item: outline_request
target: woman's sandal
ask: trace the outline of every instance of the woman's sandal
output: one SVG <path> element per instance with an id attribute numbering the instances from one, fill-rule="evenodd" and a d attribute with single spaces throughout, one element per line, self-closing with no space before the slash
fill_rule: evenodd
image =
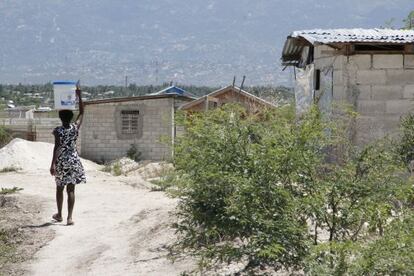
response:
<path id="1" fill-rule="evenodd" d="M 52 218 L 54 220 L 57 222 L 62 222 L 63 221 L 62 217 L 60 217 L 57 213 L 53 215 Z"/>
<path id="2" fill-rule="evenodd" d="M 68 219 L 67 222 L 67 226 L 74 225 L 74 221 L 72 219 Z"/>

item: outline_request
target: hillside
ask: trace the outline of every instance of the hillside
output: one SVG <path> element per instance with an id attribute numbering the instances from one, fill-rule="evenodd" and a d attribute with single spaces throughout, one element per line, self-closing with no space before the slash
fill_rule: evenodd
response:
<path id="1" fill-rule="evenodd" d="M 56 79 L 82 79 L 91 84 L 123 84 L 126 74 L 131 82 L 142 84 L 159 84 L 168 81 L 200 85 L 222 85 L 230 83 L 234 75 L 247 75 L 246 85 L 266 85 L 285 84 L 289 82 L 286 72 L 281 72 L 279 58 L 285 37 L 295 29 L 346 27 L 378 27 L 393 16 L 399 23 L 412 8 L 412 0 L 385 0 L 334 2 L 327 0 L 297 0 L 293 1 L 267 0 L 256 1 L 240 0 L 194 0 L 190 2 L 173 0 L 112 1 L 108 0 L 70 1 L 41 0 L 37 1 L 3 0 L 0 4 L 0 83 L 41 83 Z"/>

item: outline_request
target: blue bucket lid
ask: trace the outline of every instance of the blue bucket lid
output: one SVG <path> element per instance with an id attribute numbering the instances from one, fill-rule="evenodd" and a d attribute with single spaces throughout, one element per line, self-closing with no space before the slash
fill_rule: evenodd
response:
<path id="1" fill-rule="evenodd" d="M 76 85 L 76 82 L 74 81 L 55 81 L 54 80 L 53 85 Z"/>

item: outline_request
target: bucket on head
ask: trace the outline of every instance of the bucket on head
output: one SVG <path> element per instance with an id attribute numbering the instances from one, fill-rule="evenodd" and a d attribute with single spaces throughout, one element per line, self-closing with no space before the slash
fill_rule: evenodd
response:
<path id="1" fill-rule="evenodd" d="M 72 81 L 55 81 L 54 83 L 53 81 L 54 99 L 55 110 L 75 110 L 76 108 L 76 82 Z"/>

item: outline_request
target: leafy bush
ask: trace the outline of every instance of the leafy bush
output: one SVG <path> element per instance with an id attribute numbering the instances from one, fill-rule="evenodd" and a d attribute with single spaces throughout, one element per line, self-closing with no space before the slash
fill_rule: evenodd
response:
<path id="1" fill-rule="evenodd" d="M 354 262 L 352 274 L 357 275 L 414 275 L 414 213 L 411 211 L 408 215 L 401 219 L 394 220 L 386 229 L 384 236 L 370 243 L 359 252 L 359 257 Z"/>
<path id="2" fill-rule="evenodd" d="M 7 144 L 12 140 L 12 136 L 10 130 L 5 127 L 0 125 L 0 148 Z"/>
<path id="3" fill-rule="evenodd" d="M 103 172 L 105 172 L 110 173 L 116 176 L 118 176 L 122 175 L 122 169 L 121 165 L 117 160 L 116 162 L 107 164 L 100 170 Z"/>
<path id="4" fill-rule="evenodd" d="M 178 186 L 177 185 L 178 181 L 180 181 L 179 177 L 173 168 L 165 167 L 160 171 L 160 177 L 157 179 L 150 180 L 151 183 L 156 185 L 157 187 L 152 188 L 153 191 L 168 191 L 171 195 L 175 195 L 175 190 L 173 191 L 169 190 L 169 188 Z"/>
<path id="5" fill-rule="evenodd" d="M 20 168 L 13 166 L 9 166 L 11 167 L 5 167 L 0 170 L 0 173 L 15 172 L 19 170 L 20 170 Z"/>
<path id="6" fill-rule="evenodd" d="M 1 188 L 0 193 L 0 195 L 12 194 L 17 192 L 23 190 L 23 188 L 14 187 L 12 188 Z"/>
<path id="7" fill-rule="evenodd" d="M 115 163 L 114 165 L 113 163 L 112 171 L 113 169 L 113 174 L 116 176 L 120 176 L 122 174 L 121 165 L 119 163 Z"/>
<path id="8" fill-rule="evenodd" d="M 306 220 L 301 218 L 299 206 L 294 193 L 292 176 L 295 172 L 293 163 L 288 161 L 295 158 L 299 159 L 298 152 L 293 150 L 297 139 L 289 122 L 294 118 L 294 113 L 289 109 L 274 113 L 268 112 L 255 116 L 248 116 L 242 108 L 230 105 L 223 109 L 195 115 L 185 121 L 186 133 L 175 143 L 175 166 L 181 178 L 178 194 L 180 201 L 177 213 L 179 220 L 175 226 L 182 239 L 177 246 L 190 250 L 201 258 L 201 263 L 205 265 L 212 260 L 230 262 L 247 258 L 251 267 L 263 264 L 293 267 L 299 264 L 306 253 Z"/>
<path id="9" fill-rule="evenodd" d="M 410 162 L 414 160 L 414 114 L 410 114 L 408 115 L 402 119 L 401 124 L 401 138 L 399 142 L 397 147 L 397 151 L 400 156 L 402 160 L 406 165 L 408 167 L 410 167 Z"/>
<path id="10" fill-rule="evenodd" d="M 215 262 L 230 262 L 248 259 L 248 268 L 266 265 L 274 268 L 305 269 L 309 274 L 318 275 L 345 274 L 352 270 L 351 264 L 359 245 L 365 245 L 368 241 L 382 236 L 390 220 L 399 218 L 405 212 L 413 188 L 404 175 L 405 170 L 388 139 L 358 148 L 352 144 L 350 130 L 355 114 L 346 110 L 333 114 L 328 121 L 316 108 L 297 121 L 292 109 L 287 107 L 251 116 L 238 106 L 226 105 L 225 107 L 204 113 L 188 115 L 181 118 L 186 131 L 175 143 L 175 165 L 179 179 L 176 196 L 180 199 L 177 211 L 178 222 L 174 225 L 181 238 L 175 248 L 189 251 L 200 258 L 200 266 L 207 266 Z"/>
<path id="11" fill-rule="evenodd" d="M 141 159 L 141 155 L 142 153 L 138 151 L 137 146 L 135 144 L 131 144 L 129 150 L 127 152 L 127 157 L 128 157 L 133 160 L 137 162 L 139 162 Z"/>

